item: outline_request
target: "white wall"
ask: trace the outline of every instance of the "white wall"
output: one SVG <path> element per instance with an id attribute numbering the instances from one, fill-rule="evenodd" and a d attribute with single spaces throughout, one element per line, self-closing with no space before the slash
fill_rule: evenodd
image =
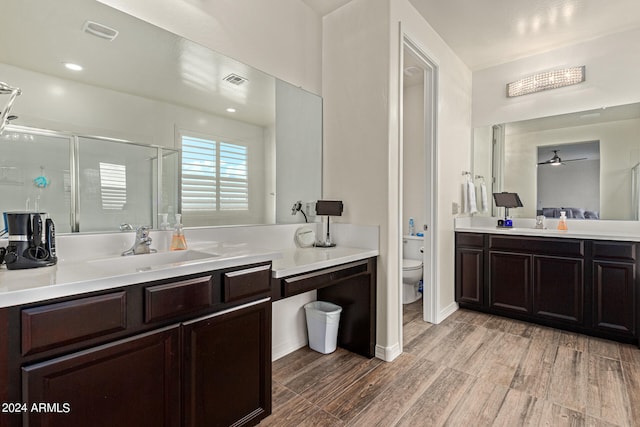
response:
<path id="1" fill-rule="evenodd" d="M 437 206 L 437 247 L 439 274 L 436 285 L 439 289 L 438 309 L 443 315 L 454 306 L 454 247 L 451 203 L 459 200 L 459 173 L 470 168 L 471 72 L 406 0 L 353 0 L 323 19 L 323 80 L 325 145 L 324 196 L 345 199 L 345 213 L 341 220 L 347 222 L 380 224 L 381 237 L 378 276 L 378 346 L 391 360 L 402 347 L 400 333 L 401 306 L 399 297 L 401 280 L 400 255 L 400 239 L 403 218 L 399 218 L 402 176 L 400 168 L 401 155 L 399 121 L 400 101 L 399 72 L 402 47 L 398 29 L 399 21 L 409 37 L 439 66 L 438 103 Z"/>
<path id="2" fill-rule="evenodd" d="M 321 94 L 321 18 L 300 0 L 271 0 L 267 1 L 245 0 L 224 1 L 220 0 L 201 1 L 189 0 L 98 0 L 104 3 L 177 34 L 295 85 L 317 94 Z"/>
<path id="3" fill-rule="evenodd" d="M 571 207 L 580 208 L 591 211 L 600 211 L 600 159 L 571 162 L 561 166 L 553 165 L 539 166 L 537 172 L 537 208 L 552 207 Z"/>
<path id="4" fill-rule="evenodd" d="M 607 36 L 496 66 L 473 72 L 473 126 L 477 127 L 597 108 L 638 102 L 640 97 L 640 28 Z M 576 65 L 586 65 L 586 82 L 576 85 L 513 98 L 506 98 L 506 84 L 535 73 Z"/>
<path id="5" fill-rule="evenodd" d="M 390 271 L 397 271 L 397 264 L 388 237 L 390 208 L 388 204 L 390 191 L 397 193 L 398 187 L 390 189 L 390 167 L 388 134 L 389 122 L 389 8 L 388 0 L 354 0 L 323 18 L 323 91 L 324 103 L 323 198 L 343 200 L 345 204 L 343 215 L 335 222 L 380 224 L 380 250 L 377 279 L 377 345 L 386 348 L 399 345 L 395 319 L 399 306 L 397 296 L 388 291 L 397 285 L 396 274 L 391 274 L 393 281 L 389 284 Z M 391 261 L 395 262 L 395 268 L 388 267 Z"/>
<path id="6" fill-rule="evenodd" d="M 493 136 L 492 127 L 488 126 L 480 128 L 473 129 L 473 143 L 472 141 L 473 152 L 472 163 L 473 161 L 472 171 L 477 190 L 477 207 L 479 212 L 475 215 L 482 216 L 491 216 L 492 212 L 492 196 L 493 188 L 492 171 L 491 167 L 492 163 L 493 147 Z M 486 207 L 482 204 L 479 186 L 481 182 L 484 182 L 487 192 Z M 475 178 L 482 175 L 483 179 Z"/>
<path id="7" fill-rule="evenodd" d="M 403 175 L 403 203 L 402 234 L 406 236 L 409 232 L 409 218 L 414 217 L 416 232 L 422 231 L 422 224 L 425 224 L 425 177 L 426 171 L 425 164 L 424 119 L 425 115 L 424 100 L 424 83 L 418 83 L 404 88 L 403 101 L 403 165 L 402 169 Z"/>

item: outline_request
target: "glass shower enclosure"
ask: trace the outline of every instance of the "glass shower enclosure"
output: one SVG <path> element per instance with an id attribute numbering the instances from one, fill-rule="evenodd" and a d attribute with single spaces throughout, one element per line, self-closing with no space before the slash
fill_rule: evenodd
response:
<path id="1" fill-rule="evenodd" d="M 55 223 L 57 233 L 118 231 L 124 223 L 133 226 L 148 225 L 158 228 L 158 213 L 170 213 L 169 219 L 179 209 L 177 184 L 178 180 L 179 151 L 168 148 L 100 137 L 86 136 L 9 125 L 0 137 L 0 211 L 36 211 L 49 213 Z"/>

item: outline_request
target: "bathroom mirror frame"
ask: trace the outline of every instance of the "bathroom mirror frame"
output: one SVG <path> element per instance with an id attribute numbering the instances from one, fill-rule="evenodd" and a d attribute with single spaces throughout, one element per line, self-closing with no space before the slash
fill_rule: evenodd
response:
<path id="1" fill-rule="evenodd" d="M 264 134 L 264 174 L 259 178 L 265 183 L 259 198 L 264 210 L 259 221 L 250 220 L 249 225 L 301 222 L 301 216 L 291 216 L 291 204 L 299 200 L 310 202 L 322 197 L 322 99 L 318 96 L 111 7 L 95 1 L 69 0 L 50 2 L 43 0 L 23 0 L 11 3 L 0 23 L 0 78 L 23 88 L 23 94 L 16 99 L 12 114 L 19 116 L 12 124 L 36 129 L 80 135 L 97 135 L 101 138 L 179 150 L 178 129 L 193 131 L 244 142 L 258 133 Z M 84 77 L 78 79 L 62 68 L 62 61 L 81 61 L 82 57 L 71 49 L 71 44 L 54 39 L 59 34 L 63 39 L 71 37 L 94 54 L 86 69 L 94 72 L 95 79 Z M 120 31 L 114 41 L 101 40 L 83 31 L 83 22 L 97 22 Z M 246 78 L 249 84 L 239 88 L 230 87 L 222 78 L 232 74 Z M 141 104 L 153 104 L 151 111 L 157 115 L 157 121 L 144 121 L 141 108 Z M 72 90 L 82 86 L 99 96 L 92 102 Z M 128 68 L 121 59 L 125 54 L 132 58 L 139 57 L 138 66 Z M 39 74 L 45 74 L 49 79 L 32 88 L 29 83 Z M 47 34 L 44 29 L 57 22 L 67 22 L 66 27 L 49 29 L 56 34 Z M 234 220 L 199 225 L 245 225 Z M 168 59 L 159 45 L 170 45 L 172 56 Z M 141 28 L 151 29 L 152 34 L 139 39 Z M 277 169 L 276 164 L 286 164 L 286 174 Z M 56 72 L 44 73 L 38 61 L 51 70 Z M 53 57 L 54 47 L 61 47 L 58 57 Z M 115 76 L 114 82 L 102 80 L 105 76 Z M 34 28 L 45 31 L 41 37 L 34 33 Z M 74 111 L 64 111 L 63 106 L 74 106 Z M 220 131 L 220 123 L 228 124 L 227 129 Z M 158 81 L 165 82 L 161 87 L 151 85 Z M 163 120 L 175 113 L 176 120 Z M 118 65 L 106 67 L 104 60 Z M 226 112 L 230 107 L 236 108 L 236 113 Z M 12 37 L 1 37 L 6 30 Z M 277 108 L 287 112 L 279 115 Z M 110 228 L 99 232 L 116 231 Z M 10 16 L 21 16 L 19 21 Z M 181 183 L 176 183 L 180 192 Z"/>
<path id="2" fill-rule="evenodd" d="M 537 153 L 538 147 L 559 145 L 589 141 L 600 141 L 603 166 L 600 175 L 600 220 L 638 220 L 638 213 L 631 208 L 634 203 L 632 170 L 640 161 L 640 141 L 632 136 L 640 134 L 640 102 L 574 112 L 473 129 L 473 164 L 474 176 L 485 176 L 490 191 L 518 191 L 526 208 L 510 211 L 513 217 L 534 218 L 544 207 L 549 208 L 554 206 L 539 206 L 537 198 L 537 174 L 541 166 L 537 165 Z M 519 127 L 521 148 L 509 148 L 510 136 L 509 127 Z M 493 209 L 485 215 L 500 216 L 502 211 L 493 204 Z M 521 178 L 513 180 L 515 168 Z M 562 207 L 582 208 L 580 206 L 557 206 Z M 527 187 L 526 181 L 534 184 Z"/>

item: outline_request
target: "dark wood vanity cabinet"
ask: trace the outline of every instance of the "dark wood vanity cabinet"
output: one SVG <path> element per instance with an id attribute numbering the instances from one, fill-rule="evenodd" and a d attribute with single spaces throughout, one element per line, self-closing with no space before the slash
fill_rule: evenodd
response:
<path id="1" fill-rule="evenodd" d="M 317 289 L 317 299 L 339 305 L 342 309 L 340 316 L 337 341 L 338 346 L 369 358 L 375 357 L 376 329 L 376 258 L 369 258 L 301 274 L 272 279 L 272 299 L 277 300 Z"/>
<path id="2" fill-rule="evenodd" d="M 24 413 L 25 421 L 24 425 L 57 427 L 116 426 L 134 425 L 143 427 L 180 426 L 180 404 L 179 325 L 160 330 L 23 367 L 22 372 L 23 385 L 22 402 L 35 403 L 49 403 L 56 406 L 34 412 L 30 406 Z"/>
<path id="3" fill-rule="evenodd" d="M 482 307 L 485 301 L 483 284 L 484 280 L 484 236 L 480 234 L 456 234 L 456 300 L 464 303 L 469 306 Z"/>
<path id="4" fill-rule="evenodd" d="M 271 389 L 270 385 L 271 371 L 271 302 L 267 300 L 238 309 L 214 314 L 188 322 L 183 325 L 183 343 L 184 357 L 183 361 L 184 383 L 184 427 L 203 426 L 220 427 L 256 424 L 263 418 L 271 413 Z"/>
<path id="5" fill-rule="evenodd" d="M 592 279 L 593 286 L 592 293 L 593 304 L 592 327 L 600 331 L 633 337 L 638 337 L 638 328 L 640 304 L 640 289 L 638 285 L 637 268 L 637 244 L 624 242 L 593 242 Z"/>
<path id="6" fill-rule="evenodd" d="M 20 426 L 200 426 L 255 425 L 271 413 L 271 338 L 270 263 L 262 263 L 129 286 L 100 293 L 19 307 L 0 309 L 0 319 L 4 323 L 0 332 L 0 359 L 7 366 L 0 366 L 0 402 L 23 404 L 26 410 L 0 412 L 0 425 L 9 427 Z M 32 410 L 33 403 L 50 404 L 41 411 Z"/>
<path id="7" fill-rule="evenodd" d="M 618 340 L 635 342 L 638 338 L 638 312 L 640 305 L 639 284 L 637 274 L 637 243 L 574 239 L 519 236 L 507 236 L 500 234 L 456 233 L 456 300 L 461 307 L 469 308 Z"/>
<path id="8" fill-rule="evenodd" d="M 490 252 L 489 281 L 489 307 L 500 311 L 529 314 L 532 314 L 532 256 L 524 254 L 517 254 L 497 252 Z"/>

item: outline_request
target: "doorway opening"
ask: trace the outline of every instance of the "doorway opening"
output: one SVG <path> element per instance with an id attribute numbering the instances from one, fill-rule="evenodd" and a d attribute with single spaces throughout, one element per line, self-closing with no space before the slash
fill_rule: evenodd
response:
<path id="1" fill-rule="evenodd" d="M 422 280 L 417 294 L 413 294 L 409 281 L 400 280 L 400 317 L 401 338 L 403 323 L 417 318 L 429 322 L 436 323 L 438 301 L 436 241 L 437 237 L 436 182 L 436 142 L 437 86 L 438 70 L 436 64 L 405 35 L 403 39 L 401 62 L 401 100 L 400 104 L 402 165 L 401 169 L 402 197 L 400 217 L 402 224 L 400 252 L 401 265 L 407 265 L 402 270 L 402 277 L 410 277 L 409 271 L 415 263 L 404 261 L 405 259 L 422 261 Z M 415 235 L 411 236 L 410 223 L 412 217 Z M 410 304 L 401 304 L 413 300 Z"/>

